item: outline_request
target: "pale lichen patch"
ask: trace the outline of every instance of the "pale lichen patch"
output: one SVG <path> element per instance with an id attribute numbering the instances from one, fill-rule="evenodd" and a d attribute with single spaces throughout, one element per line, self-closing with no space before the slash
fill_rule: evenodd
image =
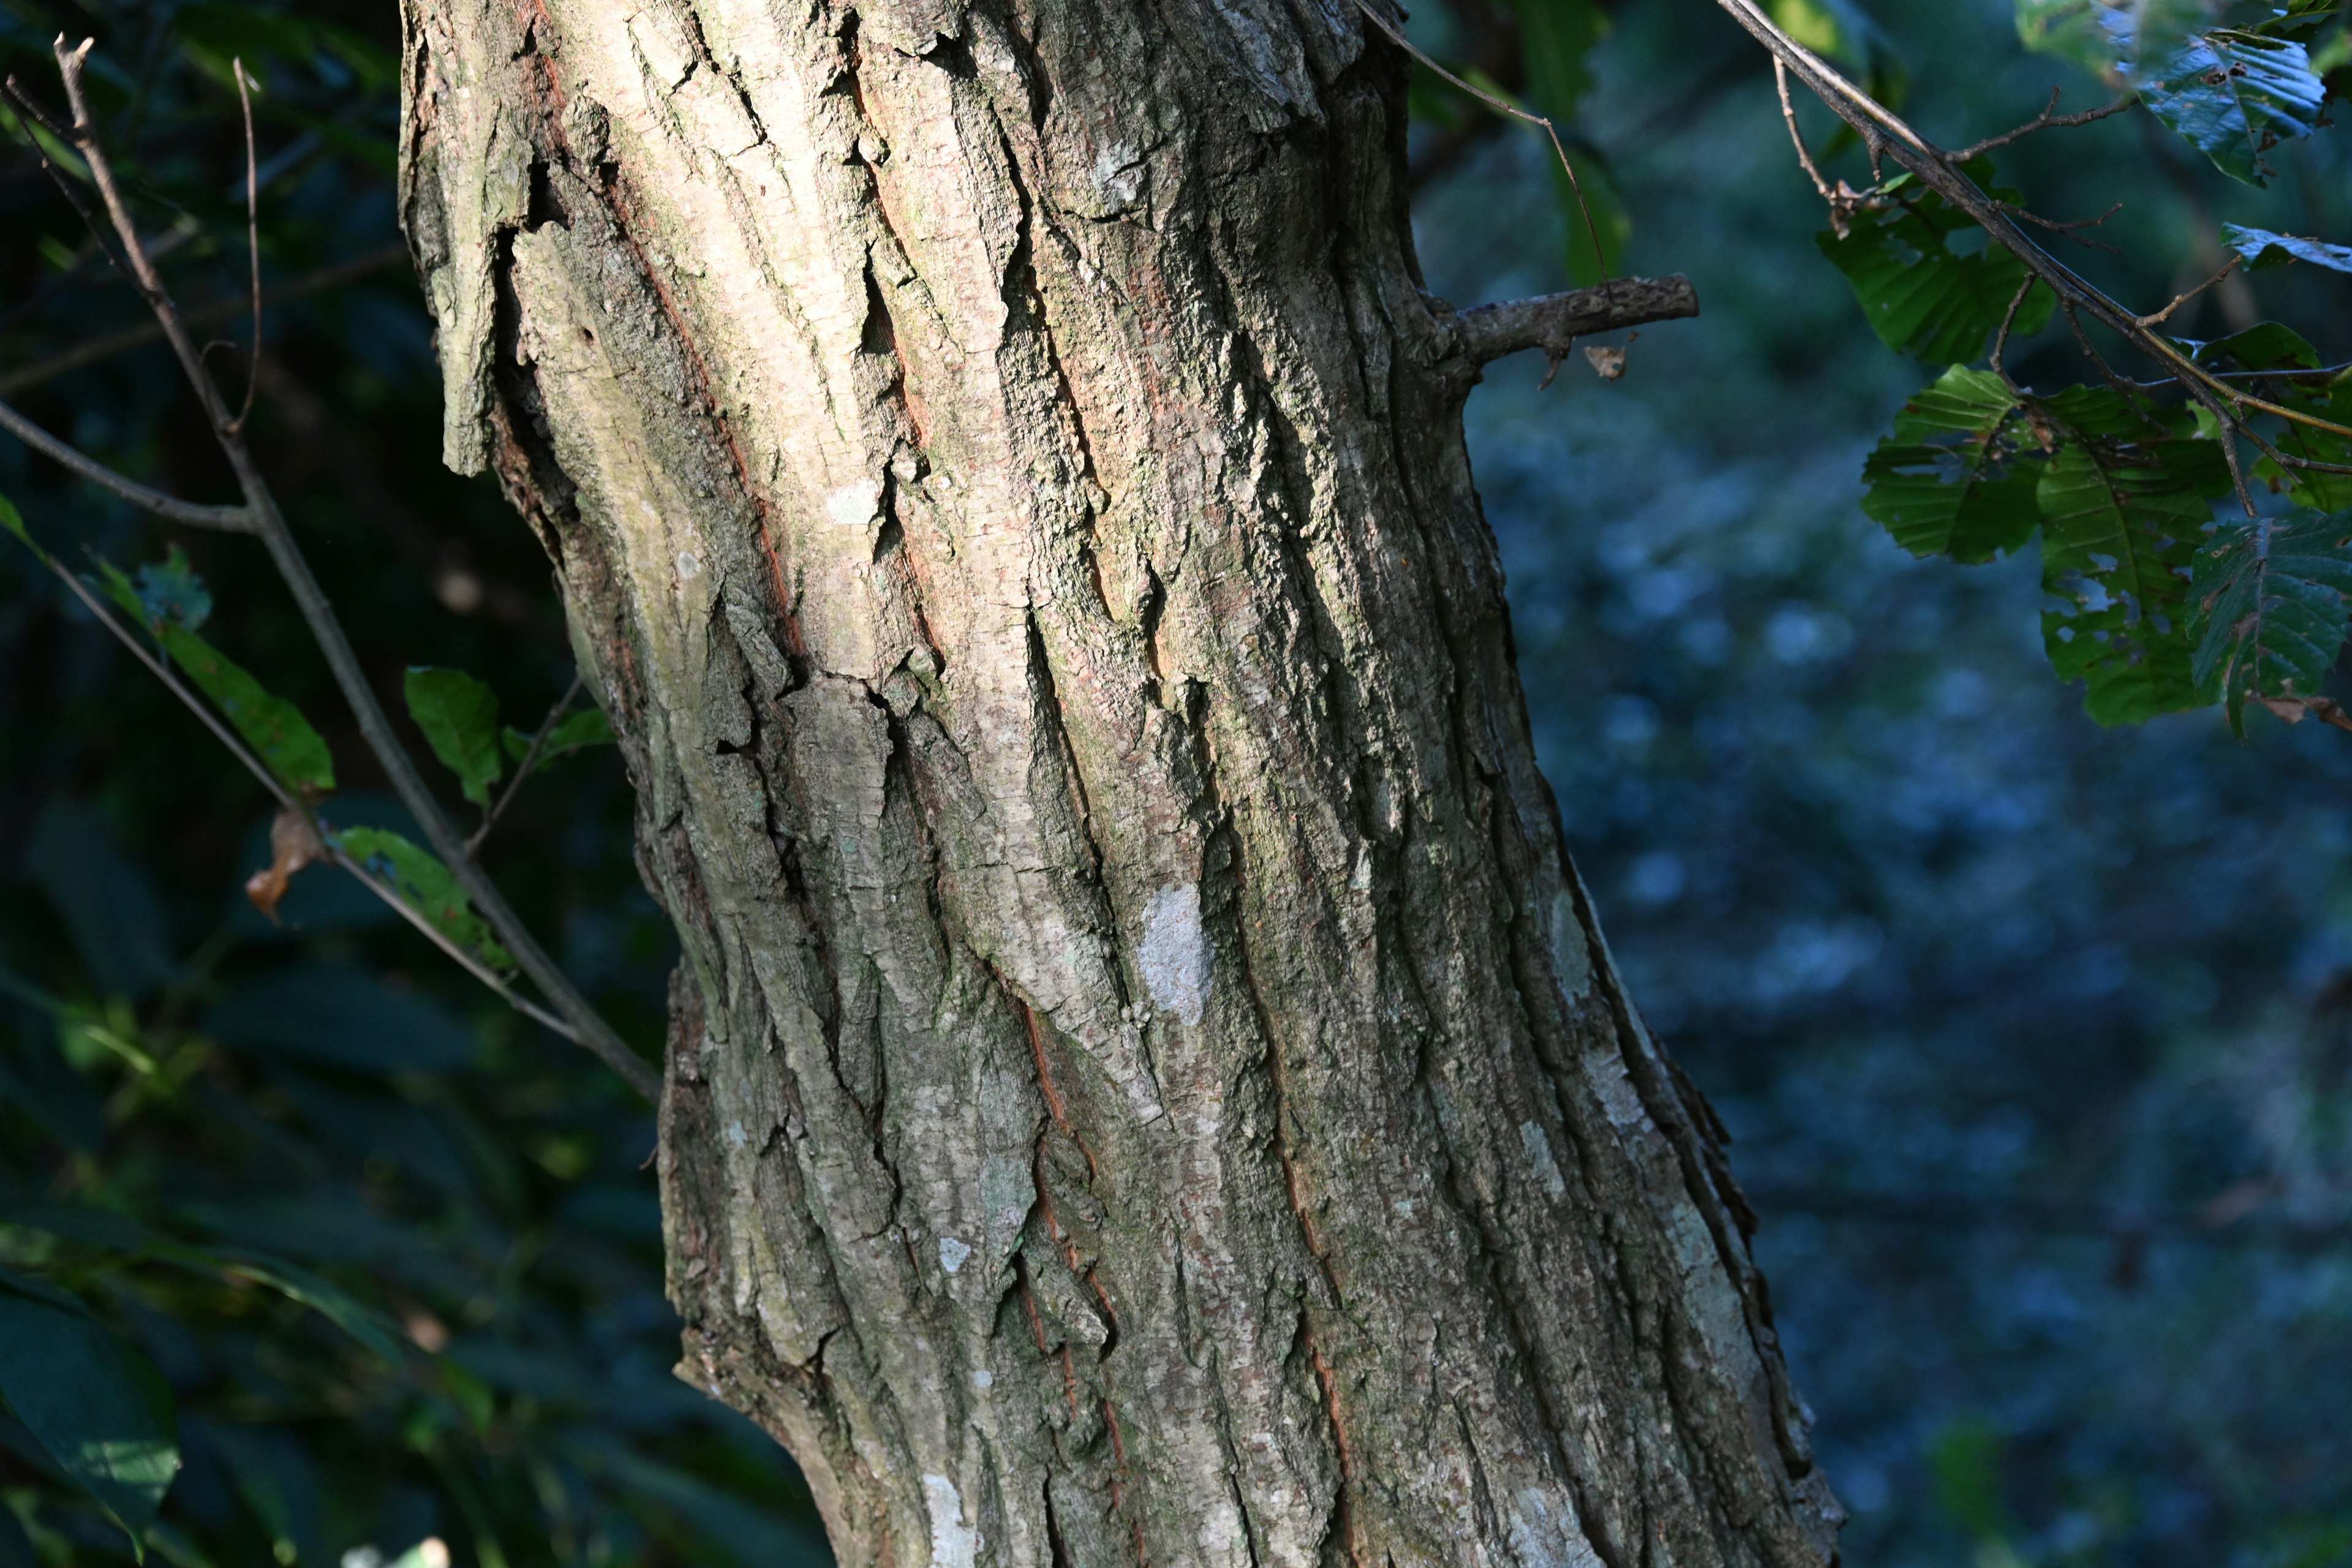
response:
<path id="1" fill-rule="evenodd" d="M 1210 956 L 1202 919 L 1199 889 L 1194 883 L 1164 888 L 1153 895 L 1146 909 L 1139 963 L 1147 991 L 1156 1005 L 1177 1016 L 1188 1026 L 1199 1025 L 1203 1015 L 1210 974 Z"/>

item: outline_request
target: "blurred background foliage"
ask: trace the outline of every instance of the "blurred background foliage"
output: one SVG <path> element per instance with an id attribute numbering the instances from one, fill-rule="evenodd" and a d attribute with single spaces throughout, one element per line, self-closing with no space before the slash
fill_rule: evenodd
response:
<path id="1" fill-rule="evenodd" d="M 168 1392 L 145 1449 L 111 1456 L 111 1500 L 163 1563 L 306 1568 L 824 1563 L 822 1531 L 791 1464 L 766 1436 L 673 1375 L 677 1324 L 663 1295 L 650 1112 L 585 1054 L 513 1016 L 332 868 L 301 874 L 272 926 L 237 891 L 268 858 L 267 796 L 11 540 L 0 539 L 0 1567 L 129 1561 L 130 1538 L 77 1486 L 71 1409 L 116 1384 L 83 1311 L 156 1371 Z M 294 525 L 394 712 L 406 665 L 471 669 L 528 731 L 572 679 L 545 558 L 493 491 L 442 470 L 430 334 L 394 222 L 397 19 L 391 4 L 113 3 L 74 8 L 0 4 L 0 68 L 57 106 L 51 37 L 96 34 L 90 84 L 113 151 L 176 296 L 225 346 L 210 358 L 234 399 L 245 383 L 243 151 L 231 59 L 256 76 L 268 331 L 254 439 Z M 236 489 L 167 354 L 8 117 L 0 146 L 0 397 L 121 469 L 194 498 L 230 500 Z M 528 920 L 639 1050 L 657 1053 L 672 940 L 631 864 L 631 796 L 610 747 L 562 758 L 526 785 L 484 852 Z M 331 819 L 421 836 L 387 793 L 285 594 L 252 541 L 197 534 L 181 540 L 217 602 L 207 634 L 325 731 L 344 782 Z M 166 530 L 1 440 L 0 482 L 42 542 L 78 568 L 87 546 L 130 568 L 163 557 Z"/>
<path id="2" fill-rule="evenodd" d="M 2258 720 L 2241 743 L 2210 710 L 2103 732 L 2048 673 L 2031 559 L 1970 571 L 1910 559 L 1857 511 L 1863 455 L 1928 374 L 1885 351 L 1814 240 L 1824 214 L 1790 155 L 1763 57 L 1706 0 L 1424 0 L 1413 37 L 1471 79 L 1559 117 L 1613 269 L 1691 274 L 1706 315 L 1643 332 L 1622 383 L 1507 362 L 1470 405 L 1475 459 L 1506 559 L 1538 737 L 1577 856 L 1642 1005 L 1733 1126 L 1788 1346 L 1851 1523 L 1853 1564 L 2352 1563 L 2352 736 Z M 768 1439 L 673 1377 L 646 1110 L 583 1054 L 509 1016 L 331 870 L 306 872 L 272 926 L 236 889 L 267 858 L 268 802 L 185 715 L 19 550 L 0 559 L 0 1330 L 152 1367 L 141 1410 L 180 1465 L 143 1539 L 173 1564 L 819 1563 L 824 1549 L 799 1480 Z M 46 93 L 55 31 L 98 34 L 100 110 L 178 295 L 220 338 L 246 342 L 235 56 L 258 76 L 264 268 L 272 295 L 255 442 L 385 697 L 415 663 L 472 670 L 527 729 L 572 674 L 544 559 L 490 489 L 441 470 L 430 338 L 392 220 L 395 22 L 389 4 L 0 0 L 0 65 Z M 126 472 L 207 501 L 233 489 L 169 362 L 7 118 L 0 126 L 0 396 Z M 2221 222 L 2352 240 L 2341 132 L 2280 148 L 2270 189 L 2233 184 L 2139 112 L 2003 152 L 1999 176 L 2057 217 L 2121 208 L 2076 265 L 2148 309 L 2218 268 Z M 629 792 L 607 750 L 571 755 L 525 789 L 487 853 L 527 919 L 640 1050 L 656 1051 L 671 940 L 631 867 Z M 1422 77 L 1412 151 L 1422 253 L 1434 290 L 1464 304 L 1590 281 L 1599 262 L 1564 223 L 1548 145 Z M 2063 83 L 2072 108 L 2104 100 L 2096 80 L 2021 47 L 2008 0 L 1773 0 L 1773 15 L 1950 145 L 2022 122 Z M 321 726 L 345 777 L 335 822 L 405 830 L 277 584 L 247 541 L 190 537 L 222 646 Z M 0 1568 L 128 1559 L 129 1538 L 60 1471 L 35 1368 L 0 1350 Z M 0 485 L 60 555 L 159 560 L 161 526 L 0 442 Z M 2206 337 L 2275 315 L 2344 359 L 2346 279 L 2298 268 L 2231 280 L 2175 325 Z M 2062 331 L 2012 353 L 2025 383 L 2081 379 Z M 1858 153 L 1803 108 L 1832 174 L 1864 180 Z M 139 1508 L 135 1462 L 106 1495 Z"/>
<path id="3" fill-rule="evenodd" d="M 1520 660 L 1573 850 L 1639 1003 L 1731 1125 L 1785 1342 L 1830 1475 L 1851 1510 L 1850 1563 L 2332 1565 L 2352 1558 L 2352 736 L 2256 719 L 2241 743 L 2214 709 L 2102 731 L 2049 671 L 2033 552 L 1978 569 L 1913 560 L 1858 511 L 1864 456 L 1934 370 L 1887 353 L 1813 241 L 1826 214 L 1791 155 L 1765 61 L 1708 0 L 1623 0 L 1591 61 L 1577 135 L 1622 197 L 1630 239 L 1620 271 L 1690 274 L 1705 316 L 1644 330 L 1613 385 L 1572 362 L 1541 392 L 1542 362 L 1498 364 L 1469 405 L 1475 466 L 1509 573 Z M 2236 184 L 2142 110 L 1999 153 L 1997 176 L 2061 220 L 2122 208 L 2068 263 L 2145 311 L 2215 271 L 2223 222 L 2352 240 L 2352 147 L 2341 127 L 2277 149 L 2269 189 Z M 2099 80 L 2021 47 L 2010 0 L 1874 0 L 1840 60 L 1879 79 L 1927 136 L 1958 146 L 2030 121 L 2061 85 L 2068 110 L 2108 101 Z M 1433 290 L 1461 304 L 1566 287 L 1570 229 L 1542 203 L 1549 154 L 1535 133 L 1501 129 L 1453 142 L 1436 128 L 1419 138 L 1418 238 Z M 2200 339 L 2278 318 L 2313 336 L 2329 364 L 2352 357 L 2352 279 L 2294 268 L 2240 276 L 2196 301 L 2172 329 Z M 1416 8 L 1416 39 L 1438 58 L 1471 58 L 1495 14 L 1458 0 Z M 2086 377 L 2062 326 L 2012 350 L 2017 379 L 2046 391 Z M 1799 114 L 1831 177 L 1867 183 L 1864 158 L 1813 104 Z M 1769 6 L 1793 30 L 1816 0 Z"/>

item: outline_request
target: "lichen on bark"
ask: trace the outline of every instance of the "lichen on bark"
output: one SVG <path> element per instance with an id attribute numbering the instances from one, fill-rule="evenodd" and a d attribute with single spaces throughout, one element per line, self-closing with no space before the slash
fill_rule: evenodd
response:
<path id="1" fill-rule="evenodd" d="M 1420 287 L 1401 181 L 1405 62 L 1343 0 L 917 0 L 775 8 L 739 0 L 407 0 L 402 214 L 438 321 L 453 466 L 492 468 L 552 554 L 583 668 L 616 726 L 638 795 L 640 863 L 681 933 L 658 1167 L 687 1378 L 761 1419 L 800 1460 L 845 1563 L 1821 1563 L 1833 1558 L 1836 1507 L 1811 1460 L 1712 1118 L 1643 1029 L 1600 939 L 1530 746 L 1496 552 L 1470 479 L 1460 412 L 1475 374 L 1459 316 Z"/>

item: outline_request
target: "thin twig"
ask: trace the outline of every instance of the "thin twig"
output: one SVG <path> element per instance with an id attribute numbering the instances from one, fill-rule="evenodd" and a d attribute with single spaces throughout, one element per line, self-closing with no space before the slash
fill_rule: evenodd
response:
<path id="1" fill-rule="evenodd" d="M 278 801 L 281 809 L 301 813 L 332 860 L 513 1008 L 562 1036 L 577 1041 L 579 1037 L 573 1027 L 516 994 L 489 968 L 439 930 L 422 913 L 340 847 L 310 804 L 292 795 L 208 705 L 200 700 L 152 650 L 112 616 L 93 592 L 61 563 L 42 552 L 42 563 L 74 594 L 87 610 L 218 738 L 233 755 Z"/>
<path id="2" fill-rule="evenodd" d="M 548 713 L 533 737 L 510 782 L 485 816 L 482 825 L 467 841 L 467 851 L 469 857 L 478 854 L 480 847 L 520 791 L 525 780 L 534 767 L 551 733 L 583 689 L 583 677 L 576 671 L 572 681 Z"/>
<path id="3" fill-rule="evenodd" d="M 2054 112 L 2063 89 L 2053 88 L 2048 106 L 2036 120 L 2011 131 L 1941 155 L 1950 164 L 1964 164 L 1985 153 L 2011 145 L 2028 136 L 2047 129 L 2081 127 L 2113 116 L 2137 105 L 2137 94 L 2100 108 L 2061 116 Z"/>
<path id="4" fill-rule="evenodd" d="M 251 356 L 245 400 L 231 429 L 241 431 L 250 415 L 257 389 L 262 345 L 262 298 L 257 222 L 258 185 L 257 147 L 247 78 L 238 57 L 232 63 L 242 108 L 247 160 L 246 203 L 247 208 L 252 321 Z"/>
<path id="5" fill-rule="evenodd" d="M 2017 317 L 2027 297 L 2039 281 L 2029 274 L 2025 279 L 2007 308 L 1993 343 L 1990 362 L 1993 370 L 2007 388 L 2014 395 L 2022 395 L 2021 390 L 2005 367 L 2005 353 Z"/>
<path id="6" fill-rule="evenodd" d="M 73 115 L 72 142 L 85 158 L 141 292 L 150 305 L 239 483 L 259 534 L 352 711 L 362 736 L 432 847 L 526 975 L 575 1031 L 577 1040 L 648 1100 L 658 1100 L 659 1078 L 607 1025 L 520 921 L 495 883 L 465 851 L 465 845 L 394 731 L 328 599 L 320 585 L 186 330 L 185 323 L 143 249 L 90 116 L 80 77 L 92 40 L 70 49 L 60 34 L 53 47 Z"/>
<path id="7" fill-rule="evenodd" d="M 1569 183 L 1594 251 L 1603 284 L 1611 279 L 1610 262 L 1579 179 L 1554 121 L 1474 85 L 1452 72 L 1409 41 L 1401 29 L 1376 10 L 1370 0 L 1357 0 L 1358 8 L 1391 42 L 1447 82 L 1497 112 L 1541 128 L 1548 135 Z"/>
<path id="8" fill-rule="evenodd" d="M 2157 312 L 2137 318 L 2137 324 L 2144 328 L 2151 328 L 2164 322 L 2184 304 L 2221 283 L 2233 273 L 2243 260 L 2243 257 L 2232 257 L 2218 272 L 2202 283 L 2179 295 L 2168 304 Z"/>
<path id="9" fill-rule="evenodd" d="M 162 518 L 190 526 L 225 531 L 250 533 L 257 531 L 253 517 L 246 508 L 205 505 L 185 501 L 128 479 L 52 435 L 4 402 L 0 402 L 0 426 L 24 443 L 86 479 Z"/>
<path id="10" fill-rule="evenodd" d="M 1785 123 L 1802 170 L 1808 175 L 1822 199 L 1835 208 L 1838 205 L 1831 187 L 1813 160 L 1798 124 L 1785 64 L 1775 57 L 1774 67 L 1777 90 Z"/>

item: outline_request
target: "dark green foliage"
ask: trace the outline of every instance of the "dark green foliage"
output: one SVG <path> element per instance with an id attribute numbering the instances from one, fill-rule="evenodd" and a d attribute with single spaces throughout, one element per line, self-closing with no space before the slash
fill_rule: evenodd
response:
<path id="1" fill-rule="evenodd" d="M 1863 510 L 1915 556 L 1942 555 L 1965 563 L 1982 563 L 2023 547 L 2040 521 L 2035 491 L 2043 458 L 2021 400 L 1993 374 L 1956 366 L 1908 403 L 1864 465 Z"/>
<path id="2" fill-rule="evenodd" d="M 2086 680 L 2085 709 L 2101 724 L 2132 723 L 2212 700 L 2193 674 L 2189 617 L 2190 563 L 2212 516 L 2211 500 L 2228 489 L 2228 474 L 2218 444 L 2185 437 L 2185 418 L 2155 425 L 2109 388 L 2073 388 L 2042 405 L 2063 435 L 2041 478 L 2036 497 L 2042 516 L 2043 638 L 2060 679 Z"/>
<path id="3" fill-rule="evenodd" d="M 2340 272 L 2352 272 L 2352 247 L 2335 245 L 2310 238 L 2284 235 L 2232 224 L 2222 225 L 2222 243 L 2245 258 L 2252 269 L 2264 269 L 2299 260 Z"/>
<path id="4" fill-rule="evenodd" d="M 465 798 L 488 811 L 491 802 L 490 787 L 501 775 L 505 767 L 499 748 L 499 711 L 496 696 L 487 686 L 461 670 L 419 667 L 407 670 L 403 686 L 408 711 L 438 759 L 458 777 Z"/>
<path id="5" fill-rule="evenodd" d="M 278 782 L 298 795 L 322 796 L 336 787 L 332 762 L 324 740 L 293 704 L 268 691 L 253 676 L 199 637 L 184 617 L 187 609 L 200 602 L 209 612 L 210 595 L 176 550 L 152 579 L 163 590 L 149 585 L 148 573 L 137 585 L 109 562 L 100 561 L 103 586 L 123 611 L 144 623 L 172 660 L 222 712 Z"/>
<path id="6" fill-rule="evenodd" d="M 2138 79 L 2144 103 L 2229 175 L 2262 186 L 2274 173 L 2266 156 L 2282 140 L 2309 136 L 2317 125 L 2325 88 L 2312 70 L 2308 54 L 2302 43 L 2232 30 L 2214 30 L 2189 39 Z"/>
<path id="7" fill-rule="evenodd" d="M 0 1395 L 58 1472 L 89 1496 L 138 1548 L 180 1466 L 174 1408 L 169 1390 L 151 1362 L 95 1320 L 72 1294 L 0 1268 Z"/>
<path id="8" fill-rule="evenodd" d="M 2242 731 L 2242 708 L 2248 698 L 2315 696 L 2343 649 L 2347 635 L 2347 594 L 2352 594 L 2352 512 L 2325 513 L 2301 508 L 2280 516 L 2225 521 L 2195 558 L 2194 594 L 2201 633 L 2196 651 L 2195 678 L 2200 684 L 2219 683 L 2232 726 Z"/>
<path id="9" fill-rule="evenodd" d="M 543 766 L 557 758 L 580 750 L 614 743 L 615 739 L 607 719 L 601 710 L 591 708 L 565 716 L 549 731 L 533 768 Z M 501 738 L 508 755 L 519 764 L 530 752 L 532 737 L 509 726 Z"/>
<path id="10" fill-rule="evenodd" d="M 1853 213 L 1843 234 L 1824 231 L 1817 239 L 1822 252 L 1846 277 L 1874 330 L 1889 347 L 1935 363 L 1966 363 L 1981 356 L 2027 280 L 2022 262 L 1999 247 L 1955 248 L 1955 238 L 1979 232 L 1972 220 L 1907 174 L 1898 174 L 1882 186 L 1883 203 Z M 2047 323 L 2054 303 L 2047 290 L 2037 286 L 2019 306 L 2013 332 L 2028 336 Z M 1990 169 L 1979 163 L 1969 171 L 1982 180 Z"/>

